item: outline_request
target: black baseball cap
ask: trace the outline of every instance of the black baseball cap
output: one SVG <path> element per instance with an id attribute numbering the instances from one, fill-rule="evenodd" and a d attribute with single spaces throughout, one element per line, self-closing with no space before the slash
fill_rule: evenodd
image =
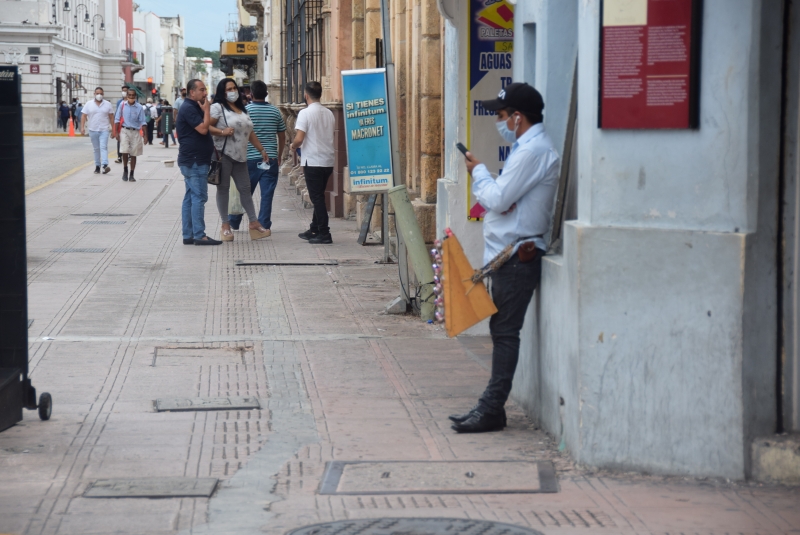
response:
<path id="1" fill-rule="evenodd" d="M 541 94 L 533 87 L 526 83 L 511 83 L 499 92 L 497 99 L 482 101 L 483 107 L 491 111 L 496 111 L 507 108 L 512 108 L 521 112 L 537 115 L 541 115 L 544 108 L 544 103 Z"/>

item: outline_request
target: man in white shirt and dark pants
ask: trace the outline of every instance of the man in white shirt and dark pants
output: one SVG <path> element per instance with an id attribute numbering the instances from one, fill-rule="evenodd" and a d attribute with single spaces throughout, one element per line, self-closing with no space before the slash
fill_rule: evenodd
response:
<path id="1" fill-rule="evenodd" d="M 519 336 L 530 301 L 540 279 L 542 257 L 546 249 L 544 238 L 550 227 L 558 184 L 560 159 L 542 124 L 544 103 L 538 91 L 526 83 L 511 83 L 501 92 L 497 99 L 481 102 L 486 109 L 496 112 L 498 133 L 512 148 L 500 175 L 495 178 L 469 151 L 466 155 L 466 165 L 473 178 L 472 194 L 487 211 L 482 225 L 485 242 L 484 264 L 488 264 L 508 246 L 513 246 L 511 258 L 491 274 L 491 295 L 498 312 L 490 318 L 490 331 L 493 343 L 492 372 L 489 383 L 476 406 L 468 413 L 450 416 L 453 429 L 460 433 L 470 433 L 502 430 L 506 424 L 504 405 L 510 393 L 519 355 L 520 340 Z"/>
<path id="2" fill-rule="evenodd" d="M 312 244 L 332 244 L 332 238 L 330 233 L 329 220 L 325 199 L 325 191 L 334 166 L 334 134 L 335 118 L 332 112 L 320 104 L 322 89 L 320 82 L 308 82 L 304 91 L 307 107 L 299 112 L 296 124 L 297 132 L 291 146 L 292 151 L 301 147 L 301 163 L 304 167 L 304 176 L 310 199 L 314 208 L 313 217 L 309 230 L 298 235 Z"/>

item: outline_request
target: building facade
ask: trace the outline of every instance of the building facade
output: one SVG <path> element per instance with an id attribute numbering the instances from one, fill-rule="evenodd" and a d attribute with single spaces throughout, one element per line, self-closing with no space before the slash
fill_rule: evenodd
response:
<path id="1" fill-rule="evenodd" d="M 0 7 L 0 63 L 19 66 L 22 77 L 23 127 L 27 132 L 55 132 L 57 128 L 56 103 L 76 98 L 83 103 L 92 96 L 95 87 L 101 86 L 115 93 L 126 79 L 130 80 L 130 71 L 125 69 L 129 62 L 128 51 L 131 44 L 129 28 L 125 21 L 130 3 L 123 0 L 82 0 L 75 2 L 32 0 L 2 0 Z"/>
<path id="2" fill-rule="evenodd" d="M 163 76 L 160 88 L 160 95 L 172 102 L 180 95 L 180 88 L 185 86 L 185 69 L 186 49 L 184 39 L 184 31 L 182 17 L 179 15 L 175 17 L 160 17 L 162 47 L 163 45 Z"/>
<path id="3" fill-rule="evenodd" d="M 134 15 L 134 26 L 133 30 L 134 42 L 134 61 L 139 69 L 133 76 L 134 83 L 144 94 L 153 97 L 153 90 L 162 86 L 164 78 L 164 43 L 162 39 L 160 18 L 155 13 L 136 11 Z"/>
<path id="4" fill-rule="evenodd" d="M 336 162 L 327 197 L 329 209 L 333 216 L 351 218 L 360 223 L 367 204 L 366 196 L 346 194 L 344 190 L 344 168 L 347 162 L 343 126 L 341 72 L 345 70 L 371 68 L 382 65 L 382 56 L 378 49 L 383 38 L 379 0 L 323 0 L 318 2 L 305 0 L 241 0 L 243 5 L 257 20 L 259 31 L 259 77 L 267 82 L 270 92 L 270 101 L 278 105 L 286 117 L 290 138 L 298 111 L 303 108 L 303 86 L 307 81 L 318 80 L 323 86 L 322 103 L 336 115 Z M 443 24 L 435 0 L 389 0 L 391 36 L 397 82 L 399 135 L 403 182 L 408 187 L 425 239 L 432 242 L 435 236 L 435 213 L 438 178 L 442 176 L 442 39 Z M 380 225 L 380 206 L 372 217 L 373 225 Z"/>
<path id="5" fill-rule="evenodd" d="M 618 23 L 604 19 L 601 0 L 504 2 L 513 13 L 513 79 L 535 85 L 545 98 L 545 127 L 562 155 L 561 188 L 549 255 L 544 257 L 541 284 L 527 314 L 513 397 L 582 464 L 613 469 L 740 479 L 753 475 L 754 443 L 777 432 L 799 430 L 796 267 L 797 231 L 798 80 L 800 17 L 796 3 L 771 0 L 705 1 L 691 19 L 699 47 L 697 125 L 689 128 L 601 128 L 599 94 L 610 89 L 600 81 L 602 31 Z M 480 265 L 482 250 L 481 223 L 469 220 L 468 176 L 454 143 L 468 138 L 469 121 L 478 121 L 480 112 L 468 90 L 472 48 L 470 27 L 483 23 L 465 0 L 441 0 L 440 6 L 447 19 L 445 75 L 445 173 L 439 184 L 437 228 L 440 236 L 446 227 L 453 228 L 474 266 Z M 605 0 L 605 8 L 636 9 L 640 14 L 656 8 L 645 0 L 622 3 Z M 641 45 L 641 22 L 625 22 L 636 37 L 629 51 Z M 680 51 L 671 61 L 685 60 L 686 50 Z M 664 105 L 655 95 L 648 105 Z"/>

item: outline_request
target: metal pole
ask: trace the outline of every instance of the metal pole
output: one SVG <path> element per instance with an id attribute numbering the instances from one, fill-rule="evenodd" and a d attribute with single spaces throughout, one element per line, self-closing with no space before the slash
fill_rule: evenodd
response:
<path id="1" fill-rule="evenodd" d="M 389 0 L 381 0 L 381 7 L 383 42 L 384 66 L 386 70 L 387 86 L 387 108 L 389 123 L 392 157 L 393 182 L 391 186 L 396 186 L 402 183 L 400 171 L 399 136 L 397 124 L 397 106 L 396 85 L 395 66 L 393 61 L 390 25 Z M 390 245 L 388 237 L 389 232 L 388 217 L 388 195 L 384 194 L 382 201 L 383 222 L 386 235 L 384 239 L 384 262 L 388 262 L 390 258 Z M 398 235 L 398 259 L 401 255 L 399 250 L 402 246 L 402 240 Z"/>
<path id="2" fill-rule="evenodd" d="M 425 321 L 434 319 L 435 306 L 433 295 L 433 284 L 434 274 L 431 259 L 410 201 L 405 186 L 401 184 L 389 190 L 388 194 L 391 199 L 399 232 L 402 233 L 402 238 L 408 247 L 408 251 L 420 288 L 420 305 L 421 319 Z"/>

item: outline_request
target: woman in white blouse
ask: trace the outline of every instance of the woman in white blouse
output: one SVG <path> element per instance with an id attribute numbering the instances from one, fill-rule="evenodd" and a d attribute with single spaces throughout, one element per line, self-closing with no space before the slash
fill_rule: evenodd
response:
<path id="1" fill-rule="evenodd" d="M 228 213 L 230 184 L 232 179 L 241 197 L 241 202 L 250 222 L 249 231 L 252 241 L 270 236 L 271 232 L 259 223 L 252 198 L 250 180 L 247 165 L 247 152 L 248 140 L 263 156 L 266 163 L 269 157 L 255 134 L 253 124 L 246 112 L 243 101 L 236 82 L 231 79 L 222 79 L 216 89 L 214 101 L 210 108 L 212 136 L 221 160 L 220 183 L 217 187 L 216 202 L 222 222 L 220 237 L 221 241 L 233 241 L 234 236 L 230 226 Z"/>

